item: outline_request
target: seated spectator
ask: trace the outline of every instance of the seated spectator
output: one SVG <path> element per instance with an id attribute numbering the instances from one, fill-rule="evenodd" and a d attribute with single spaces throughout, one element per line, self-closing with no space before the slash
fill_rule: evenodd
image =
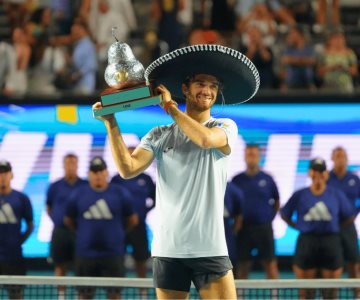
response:
<path id="1" fill-rule="evenodd" d="M 319 55 L 317 72 L 323 83 L 321 88 L 343 92 L 352 92 L 354 88 L 353 78 L 358 74 L 358 67 L 356 55 L 353 50 L 347 47 L 345 37 L 343 33 L 338 31 L 330 33 L 326 40 L 324 52 Z"/>
<path id="2" fill-rule="evenodd" d="M 273 88 L 274 86 L 273 58 L 273 54 L 270 48 L 264 44 L 263 34 L 262 36 L 260 29 L 254 25 L 250 25 L 246 30 L 246 34 L 248 38 L 248 41 L 245 47 L 241 49 L 241 52 L 245 54 L 254 64 L 257 68 L 259 72 L 261 80 L 261 88 Z"/>
<path id="3" fill-rule="evenodd" d="M 340 278 L 343 267 L 343 257 L 341 240 L 340 235 L 340 227 L 346 224 L 349 224 L 354 221 L 355 211 L 350 202 L 343 192 L 327 185 L 329 174 L 326 169 L 326 165 L 324 160 L 320 158 L 316 158 L 311 160 L 308 174 L 312 181 L 311 186 L 296 191 L 281 210 L 281 215 L 284 221 L 290 226 L 300 231 L 299 237 L 297 241 L 296 250 L 294 258 L 293 270 L 297 278 L 302 279 L 312 279 L 317 278 L 319 271 L 322 278 Z M 324 299 L 336 299 L 336 291 L 330 290 L 324 295 Z M 307 299 L 311 296 L 308 291 L 300 290 L 300 295 L 301 299 Z M 296 214 L 296 220 L 292 218 Z"/>
<path id="4" fill-rule="evenodd" d="M 27 72 L 30 58 L 31 54 L 31 49 L 26 37 L 24 30 L 20 27 L 16 27 L 13 32 L 12 37 L 13 43 L 8 47 L 6 52 L 8 59 L 7 63 L 8 67 L 5 79 L 5 86 L 3 92 L 6 95 L 22 95 L 27 92 L 28 84 L 28 77 Z"/>
<path id="5" fill-rule="evenodd" d="M 255 4 L 251 9 L 248 14 L 238 20 L 237 29 L 239 33 L 245 32 L 249 26 L 256 26 L 260 31 L 262 35 L 263 43 L 268 46 L 274 45 L 275 36 L 277 31 L 276 23 L 272 14 L 268 8 L 265 4 Z M 248 34 L 244 33 L 243 38 L 247 42 L 249 39 Z"/>
<path id="6" fill-rule="evenodd" d="M 299 28 L 294 27 L 289 32 L 286 39 L 287 47 L 281 58 L 283 84 L 282 85 L 282 89 L 315 89 L 314 78 L 314 68 L 316 61 L 314 48 L 306 42 L 304 32 Z"/>
<path id="7" fill-rule="evenodd" d="M 75 264 L 76 272 L 76 276 L 109 277 L 125 277 L 124 257 L 125 253 L 125 233 L 134 227 L 138 222 L 138 216 L 134 213 L 132 201 L 130 193 L 123 188 L 108 182 L 109 175 L 105 161 L 100 157 L 95 157 L 90 161 L 89 176 L 89 184 L 81 185 L 72 194 L 67 204 L 64 220 L 65 225 L 76 231 L 76 239 L 75 243 L 76 253 Z M 95 292 L 94 287 L 79 287 L 79 299 L 93 299 Z M 120 287 L 109 287 L 107 290 L 107 299 L 120 299 Z"/>

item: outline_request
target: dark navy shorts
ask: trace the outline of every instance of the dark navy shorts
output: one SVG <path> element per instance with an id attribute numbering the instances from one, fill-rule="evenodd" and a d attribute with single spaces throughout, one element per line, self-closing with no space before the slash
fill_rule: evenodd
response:
<path id="1" fill-rule="evenodd" d="M 218 256 L 214 257 L 184 258 L 153 257 L 153 279 L 155 288 L 159 288 L 164 289 L 189 292 L 191 284 L 192 281 L 198 291 L 206 285 L 226 275 L 228 271 L 232 269 L 233 267 L 228 256 Z"/>
<path id="2" fill-rule="evenodd" d="M 359 253 L 358 240 L 356 228 L 354 223 L 353 223 L 341 228 L 340 233 L 343 250 L 343 253 L 345 261 L 352 263 L 357 263 L 359 260 Z"/>
<path id="3" fill-rule="evenodd" d="M 52 260 L 54 264 L 57 264 L 71 262 L 74 260 L 75 242 L 75 236 L 74 232 L 67 228 L 63 227 L 55 227 L 52 234 L 50 250 Z"/>
<path id="4" fill-rule="evenodd" d="M 271 261 L 275 259 L 275 251 L 274 238 L 273 231 L 271 222 L 266 224 L 244 224 L 242 228 L 238 233 L 237 238 L 237 243 L 238 259 L 240 262 L 252 260 L 253 256 L 253 251 L 256 250 L 257 252 L 256 257 L 262 260 L 267 261 Z"/>
<path id="5" fill-rule="evenodd" d="M 340 235 L 336 233 L 330 234 L 320 234 L 302 233 L 298 237 L 294 259 L 294 264 L 304 270 L 309 269 L 322 269 L 335 270 L 343 266 L 343 256 Z"/>

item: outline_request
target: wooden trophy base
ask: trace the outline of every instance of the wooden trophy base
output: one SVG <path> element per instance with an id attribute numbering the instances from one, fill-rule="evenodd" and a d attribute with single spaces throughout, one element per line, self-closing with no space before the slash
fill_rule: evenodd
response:
<path id="1" fill-rule="evenodd" d="M 94 111 L 93 112 L 94 117 L 106 115 L 111 114 L 118 112 L 152 105 L 156 105 L 160 104 L 161 96 L 159 95 L 155 95 L 152 89 L 151 85 L 146 85 L 145 83 L 134 87 L 120 90 L 116 89 L 107 89 L 101 94 L 101 98 L 102 108 Z"/>

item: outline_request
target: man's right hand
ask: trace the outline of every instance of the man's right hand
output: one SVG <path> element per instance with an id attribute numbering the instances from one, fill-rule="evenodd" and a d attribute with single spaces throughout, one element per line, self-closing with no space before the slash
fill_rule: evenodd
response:
<path id="1" fill-rule="evenodd" d="M 111 114 L 99 116 L 98 116 L 95 118 L 104 122 L 105 121 L 107 121 L 113 119 L 114 119 L 114 115 L 113 113 Z M 94 113 L 94 111 L 102 108 L 102 106 L 101 102 L 97 102 L 92 106 L 92 110 Z"/>

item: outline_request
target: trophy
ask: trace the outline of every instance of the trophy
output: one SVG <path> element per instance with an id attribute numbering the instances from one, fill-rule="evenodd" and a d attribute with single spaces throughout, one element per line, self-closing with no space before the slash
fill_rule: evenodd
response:
<path id="1" fill-rule="evenodd" d="M 109 88 L 105 89 L 101 94 L 101 98 L 102 108 L 93 111 L 94 117 L 105 115 L 127 110 L 153 105 L 158 105 L 161 99 L 159 95 L 155 95 L 151 85 L 146 84 L 144 76 L 145 71 L 143 66 L 135 57 L 128 44 L 119 42 L 115 35 L 116 26 L 112 30 L 112 34 L 116 41 L 110 47 L 108 51 L 108 65 L 106 68 L 104 76 Z"/>

